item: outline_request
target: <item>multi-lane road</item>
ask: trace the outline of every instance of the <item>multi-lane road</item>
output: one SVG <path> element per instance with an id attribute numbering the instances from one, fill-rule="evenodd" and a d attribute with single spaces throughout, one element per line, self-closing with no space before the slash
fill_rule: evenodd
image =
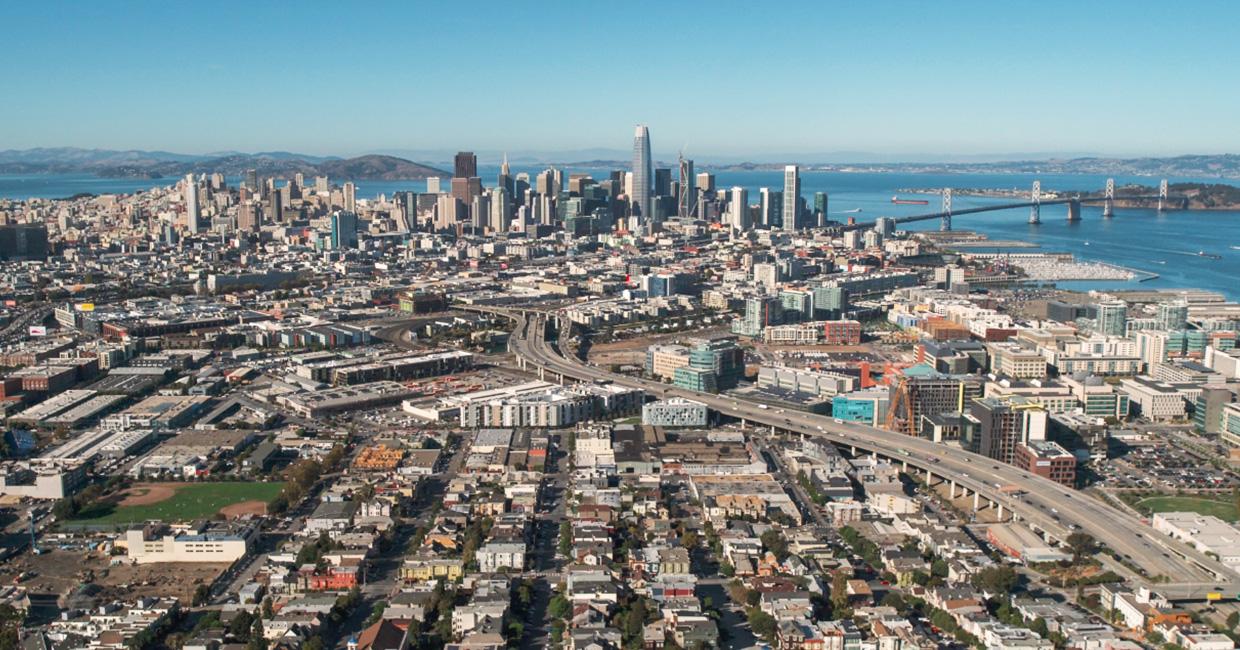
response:
<path id="1" fill-rule="evenodd" d="M 1060 542 L 1077 529 L 1091 535 L 1132 565 L 1139 566 L 1156 589 L 1171 599 L 1203 599 L 1214 591 L 1229 599 L 1240 598 L 1240 579 L 1229 569 L 1212 558 L 1163 536 L 1136 518 L 1094 498 L 993 459 L 929 441 L 863 425 L 833 420 L 829 417 L 790 410 L 770 408 L 725 395 L 714 395 L 681 389 L 655 381 L 609 373 L 558 352 L 544 337 L 548 316 L 540 313 L 490 309 L 494 313 L 507 313 L 516 323 L 509 349 L 527 365 L 562 376 L 588 381 L 607 380 L 619 384 L 643 389 L 656 396 L 692 398 L 725 415 L 787 431 L 820 438 L 856 450 L 875 453 L 922 470 L 985 498 Z"/>

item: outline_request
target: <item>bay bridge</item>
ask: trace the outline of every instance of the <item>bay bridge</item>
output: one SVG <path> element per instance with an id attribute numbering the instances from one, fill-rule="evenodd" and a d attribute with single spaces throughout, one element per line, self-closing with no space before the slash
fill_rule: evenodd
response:
<path id="1" fill-rule="evenodd" d="M 981 213 L 1026 208 L 1030 210 L 1029 224 L 1036 225 L 1042 222 L 1041 207 L 1055 205 L 1067 205 L 1067 221 L 1079 221 L 1081 217 L 1081 205 L 1087 203 L 1101 203 L 1103 207 L 1103 218 L 1114 217 L 1114 205 L 1116 201 L 1157 201 L 1157 210 L 1161 212 L 1174 207 L 1184 207 L 1187 203 L 1187 197 L 1168 194 L 1168 180 L 1161 180 L 1157 194 L 1128 194 L 1116 196 L 1114 179 L 1108 179 L 1102 196 L 1042 198 L 1041 181 L 1034 180 L 1028 201 L 1023 201 L 964 208 L 953 209 L 951 188 L 942 189 L 942 205 L 940 211 L 936 212 L 898 217 L 885 217 L 895 224 L 908 223 L 939 219 L 941 231 L 950 231 L 952 227 L 952 217 Z M 866 230 L 876 226 L 878 222 L 849 223 L 838 228 L 842 231 Z"/>

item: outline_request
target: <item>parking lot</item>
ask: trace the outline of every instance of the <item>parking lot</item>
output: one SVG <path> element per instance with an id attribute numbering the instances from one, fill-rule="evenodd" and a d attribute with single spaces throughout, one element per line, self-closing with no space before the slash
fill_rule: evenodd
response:
<path id="1" fill-rule="evenodd" d="M 1103 486 L 1121 489 L 1133 489 L 1183 491 L 1230 491 L 1240 486 L 1240 480 L 1231 471 L 1220 469 L 1192 454 L 1162 439 L 1146 444 L 1121 446 L 1108 462 L 1095 468 Z"/>

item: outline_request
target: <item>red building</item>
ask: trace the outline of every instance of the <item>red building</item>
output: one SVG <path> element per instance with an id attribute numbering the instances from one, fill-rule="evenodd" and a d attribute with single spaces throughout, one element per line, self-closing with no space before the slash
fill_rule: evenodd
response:
<path id="1" fill-rule="evenodd" d="M 336 567 L 332 566 L 320 571 L 303 574 L 305 589 L 312 591 L 341 591 L 348 590 L 359 584 L 357 567 Z"/>
<path id="2" fill-rule="evenodd" d="M 824 343 L 828 345 L 855 345 L 861 342 L 861 326 L 858 321 L 850 320 L 840 320 L 838 321 L 826 321 L 824 325 Z"/>
<path id="3" fill-rule="evenodd" d="M 1016 445 L 1012 464 L 1030 473 L 1038 475 L 1069 487 L 1074 487 L 1076 482 L 1076 460 L 1074 456 L 1057 443 L 1046 441 L 1032 441 Z"/>

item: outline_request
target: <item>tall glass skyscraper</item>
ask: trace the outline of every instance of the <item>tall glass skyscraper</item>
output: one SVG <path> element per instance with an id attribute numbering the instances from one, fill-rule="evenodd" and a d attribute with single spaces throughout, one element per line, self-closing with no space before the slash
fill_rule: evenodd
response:
<path id="1" fill-rule="evenodd" d="M 680 182 L 678 202 L 678 215 L 682 218 L 690 218 L 695 214 L 697 189 L 695 185 L 694 166 L 693 161 L 681 157 L 679 161 L 679 176 Z"/>
<path id="2" fill-rule="evenodd" d="M 793 229 L 800 229 L 804 227 L 804 223 L 800 213 L 800 206 L 801 186 L 798 167 L 794 165 L 787 165 L 784 172 L 783 206 L 782 215 L 784 228 Z"/>
<path id="3" fill-rule="evenodd" d="M 630 199 L 635 208 L 635 213 L 640 215 L 639 223 L 648 223 L 653 215 L 651 203 L 652 177 L 652 161 L 649 131 L 646 125 L 637 125 L 635 133 L 633 156 L 633 177 L 632 181 L 633 195 Z"/>

